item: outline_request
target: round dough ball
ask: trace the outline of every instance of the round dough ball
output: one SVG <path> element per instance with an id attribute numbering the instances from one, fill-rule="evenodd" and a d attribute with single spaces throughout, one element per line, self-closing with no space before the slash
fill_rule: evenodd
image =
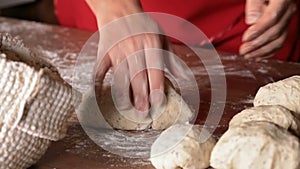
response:
<path id="1" fill-rule="evenodd" d="M 159 110 L 158 109 L 154 109 L 150 112 L 152 120 L 153 120 L 151 125 L 153 129 L 158 130 L 162 130 L 167 128 L 171 126 L 176 123 L 181 124 L 191 121 L 195 116 L 195 112 L 190 109 L 190 108 L 180 95 L 175 91 L 171 85 L 166 85 L 165 89 L 167 94 L 166 98 L 167 102 L 166 105 Z"/>
<path id="2" fill-rule="evenodd" d="M 269 105 L 261 105 L 263 106 L 254 107 L 247 109 L 244 110 L 234 116 L 231 120 L 228 127 L 232 127 L 240 125 L 247 122 L 256 121 L 265 121 L 273 123 L 277 125 L 290 131 L 298 136 L 300 136 L 300 124 L 299 117 L 297 118 L 295 114 L 288 109 L 282 106 L 278 105 L 273 106 Z"/>
<path id="3" fill-rule="evenodd" d="M 97 97 L 97 102 L 101 113 L 105 120 L 112 128 L 124 130 L 144 130 L 150 128 L 152 121 L 152 120 L 149 116 L 145 117 L 139 116 L 139 115 L 135 110 L 134 108 L 128 109 L 130 110 L 125 110 L 121 112 L 118 111 L 114 103 L 114 101 L 112 97 L 111 89 L 110 85 L 106 87 L 105 86 L 101 92 L 101 96 Z"/>
<path id="4" fill-rule="evenodd" d="M 151 156 L 150 160 L 155 168 L 160 169 L 176 169 L 180 168 L 185 169 L 204 169 L 210 166 L 209 161 L 211 152 L 216 142 L 216 141 L 207 130 L 198 125 L 193 126 L 189 124 L 177 124 L 172 126 L 163 132 L 161 134 L 153 144 L 151 148 Z"/>
<path id="5" fill-rule="evenodd" d="M 217 143 L 212 152 L 210 162 L 211 160 L 211 166 L 218 169 L 281 169 L 285 168 L 292 169 L 299 169 L 300 165 L 300 150 L 299 139 L 284 129 L 272 123 L 266 122 L 249 122 L 228 129 Z"/>
<path id="6" fill-rule="evenodd" d="M 144 130 L 150 128 L 157 130 L 165 129 L 176 123 L 183 123 L 188 122 L 194 117 L 194 113 L 184 101 L 180 95 L 169 85 L 166 85 L 166 97 L 167 103 L 160 109 L 150 109 L 152 110 L 146 118 L 138 116 L 134 108 L 125 111 L 119 112 L 115 106 L 113 100 L 111 93 L 111 87 L 105 87 L 102 92 L 102 95 L 98 99 L 99 107 L 102 114 L 105 119 L 113 128 L 127 130 Z"/>
<path id="7" fill-rule="evenodd" d="M 281 105 L 299 114 L 300 114 L 300 76 L 293 76 L 286 79 L 273 83 L 268 84 L 260 88 L 257 93 L 254 99 L 254 106 L 265 105 Z"/>

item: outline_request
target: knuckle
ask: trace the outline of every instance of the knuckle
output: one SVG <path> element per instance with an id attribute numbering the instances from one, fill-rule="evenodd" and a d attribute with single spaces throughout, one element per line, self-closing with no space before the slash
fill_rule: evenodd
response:
<path id="1" fill-rule="evenodd" d="M 140 46 L 136 39 L 136 37 L 131 37 L 122 42 L 121 43 L 120 45 L 121 49 L 126 51 L 125 54 L 128 55 L 129 55 L 136 51 L 140 49 Z"/>
<path id="2" fill-rule="evenodd" d="M 144 38 L 144 42 L 146 46 L 146 47 L 150 48 L 148 47 L 155 47 L 159 46 L 160 42 L 159 36 L 155 34 L 145 34 Z"/>
<path id="3" fill-rule="evenodd" d="M 277 21 L 278 23 L 278 21 L 280 17 L 280 13 L 277 11 L 271 11 L 271 13 L 270 11 L 268 15 L 269 17 L 269 21 L 271 24 L 275 24 Z"/>

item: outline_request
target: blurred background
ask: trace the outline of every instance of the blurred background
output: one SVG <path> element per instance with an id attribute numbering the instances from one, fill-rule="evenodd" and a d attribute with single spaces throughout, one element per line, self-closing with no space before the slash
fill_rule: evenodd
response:
<path id="1" fill-rule="evenodd" d="M 29 20 L 48 23 L 49 24 L 57 24 L 58 22 L 54 13 L 54 1 L 52 0 L 0 0 L 0 15 L 2 16 L 20 19 Z"/>

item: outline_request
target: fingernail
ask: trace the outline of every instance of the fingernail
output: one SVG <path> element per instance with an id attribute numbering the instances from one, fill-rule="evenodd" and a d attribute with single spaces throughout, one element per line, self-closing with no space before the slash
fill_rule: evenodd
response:
<path id="1" fill-rule="evenodd" d="M 256 28 L 251 27 L 247 29 L 242 38 L 242 41 L 245 42 L 249 41 L 257 37 L 257 32 L 258 31 L 252 30 Z"/>
<path id="2" fill-rule="evenodd" d="M 165 96 L 163 91 L 159 90 L 155 90 L 151 92 L 150 96 L 150 100 L 151 106 L 159 107 L 163 105 L 165 101 Z"/>
<path id="3" fill-rule="evenodd" d="M 135 107 L 138 113 L 145 114 L 149 113 L 148 112 L 149 107 L 148 103 L 148 99 L 146 97 L 142 96 L 136 96 L 135 99 L 134 97 Z"/>
<path id="4" fill-rule="evenodd" d="M 242 42 L 246 42 L 249 38 L 249 33 L 247 32 L 246 31 L 242 37 Z"/>
<path id="5" fill-rule="evenodd" d="M 245 47 L 241 47 L 240 50 L 240 55 L 244 55 L 252 50 L 252 46 L 247 46 Z"/>
<path id="6" fill-rule="evenodd" d="M 260 58 L 257 58 L 256 57 L 255 62 L 260 62 L 264 59 Z"/>
<path id="7" fill-rule="evenodd" d="M 158 119 L 165 111 L 166 100 L 165 95 L 163 90 L 155 90 L 153 91 L 152 91 L 150 95 L 151 109 L 150 114 L 152 119 Z"/>
<path id="8" fill-rule="evenodd" d="M 249 59 L 253 57 L 254 56 L 250 53 L 251 54 L 246 54 L 244 57 L 245 59 Z"/>
<path id="9" fill-rule="evenodd" d="M 260 17 L 261 15 L 261 13 L 255 13 L 257 12 L 248 14 L 248 16 L 246 18 L 246 24 L 251 25 L 255 23 Z"/>
<path id="10" fill-rule="evenodd" d="M 257 32 L 255 31 L 249 31 L 251 32 L 246 32 L 242 38 L 242 41 L 245 42 L 250 41 L 257 37 Z"/>

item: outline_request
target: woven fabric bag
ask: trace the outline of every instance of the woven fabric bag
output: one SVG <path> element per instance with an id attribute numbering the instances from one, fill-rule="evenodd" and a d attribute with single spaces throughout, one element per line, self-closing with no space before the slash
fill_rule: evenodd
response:
<path id="1" fill-rule="evenodd" d="M 0 34 L 1 39 L 0 44 L 0 122 L 0 169 L 18 169 L 26 168 L 37 162 L 37 161 L 45 152 L 49 146 L 51 141 L 57 141 L 65 136 L 67 128 L 67 120 L 70 116 L 72 112 L 72 88 L 62 80 L 55 68 L 41 58 L 33 54 L 29 49 L 25 47 L 21 41 L 6 34 Z"/>

